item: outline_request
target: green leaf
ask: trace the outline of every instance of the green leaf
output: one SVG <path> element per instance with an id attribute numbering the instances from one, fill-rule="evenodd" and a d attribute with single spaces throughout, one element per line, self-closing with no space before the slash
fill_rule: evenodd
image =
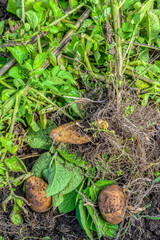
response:
<path id="1" fill-rule="evenodd" d="M 60 77 L 60 78 L 69 80 L 71 84 L 75 84 L 75 80 L 73 79 L 72 74 L 66 71 L 61 71 L 58 73 L 58 77 Z"/>
<path id="2" fill-rule="evenodd" d="M 8 49 L 16 60 L 17 60 L 20 65 L 24 62 L 23 61 L 27 59 L 28 57 L 28 53 L 26 48 L 23 44 L 23 46 L 7 47 Z"/>
<path id="3" fill-rule="evenodd" d="M 36 56 L 34 60 L 33 67 L 35 69 L 39 68 L 45 63 L 47 54 L 48 53 L 44 52 L 42 53 L 41 53 L 37 55 Z"/>
<path id="4" fill-rule="evenodd" d="M 57 95 L 61 95 L 59 91 L 55 86 L 55 83 L 51 81 L 47 80 L 45 81 L 42 83 L 41 82 L 42 87 L 44 87 L 48 89 L 49 87 L 51 89 L 53 93 Z"/>
<path id="5" fill-rule="evenodd" d="M 4 21 L 0 21 L 0 36 L 2 34 L 4 29 L 5 21 L 3 20 Z"/>
<path id="6" fill-rule="evenodd" d="M 149 1 L 143 3 L 143 4 L 139 11 L 134 15 L 133 20 L 135 24 L 139 24 L 142 20 L 148 10 L 152 7 L 153 3 L 153 0 L 149 0 Z"/>
<path id="7" fill-rule="evenodd" d="M 86 205 L 87 211 L 88 209 L 89 214 L 91 217 L 96 228 L 96 231 L 99 239 L 104 235 L 110 237 L 115 237 L 117 235 L 118 231 L 118 225 L 114 225 L 107 222 L 102 218 L 97 209 L 90 207 L 92 206 Z"/>
<path id="8" fill-rule="evenodd" d="M 5 175 L 6 169 L 5 165 L 3 164 L 5 163 L 0 163 L 0 175 Z"/>
<path id="9" fill-rule="evenodd" d="M 41 154 L 39 158 L 37 159 L 32 168 L 31 172 L 35 174 L 34 175 L 40 178 L 43 178 L 43 174 L 42 173 L 44 169 L 48 168 L 52 158 L 51 154 L 48 152 L 44 152 L 46 153 Z"/>
<path id="10" fill-rule="evenodd" d="M 54 195 L 58 193 L 64 189 L 69 182 L 71 178 L 71 175 L 69 171 L 64 167 L 56 160 L 54 165 L 49 169 L 48 186 L 46 190 L 46 193 L 47 197 Z"/>
<path id="11" fill-rule="evenodd" d="M 124 22 L 122 25 L 122 31 L 125 32 L 133 32 L 133 24 L 130 22 Z"/>
<path id="12" fill-rule="evenodd" d="M 91 199 L 93 202 L 97 201 L 100 190 L 105 187 L 112 184 L 115 184 L 116 182 L 112 180 L 100 179 L 102 180 L 100 180 L 95 183 L 93 183 L 93 184 L 89 189 Z"/>
<path id="13" fill-rule="evenodd" d="M 29 24 L 32 29 L 33 27 L 34 31 L 36 27 L 37 27 L 38 23 L 38 18 L 35 12 L 31 10 L 30 10 L 26 12 L 25 13 L 26 17 Z"/>
<path id="14" fill-rule="evenodd" d="M 47 123 L 46 129 L 43 129 L 43 128 L 40 122 L 37 123 L 39 128 L 39 130 L 38 132 L 34 132 L 31 128 L 28 132 L 24 141 L 29 144 L 32 148 L 38 148 L 42 149 L 49 150 L 52 144 L 52 140 L 49 137 L 49 135 L 52 129 L 56 127 L 56 124 L 53 122 L 48 120 Z"/>
<path id="15" fill-rule="evenodd" d="M 63 16 L 64 14 L 63 13 L 58 6 L 53 0 L 50 0 L 50 5 L 52 9 L 55 19 L 57 19 Z"/>
<path id="16" fill-rule="evenodd" d="M 75 209 L 77 202 L 77 195 L 78 195 L 77 191 L 70 191 L 72 192 L 67 193 L 69 194 L 63 195 L 63 201 L 58 207 L 60 213 L 65 213 L 73 211 Z"/>
<path id="17" fill-rule="evenodd" d="M 59 31 L 58 27 L 56 26 L 50 26 L 49 29 L 50 32 L 54 34 L 58 33 Z"/>
<path id="18" fill-rule="evenodd" d="M 48 54 L 49 60 L 52 65 L 55 66 L 57 65 L 57 61 L 56 56 L 52 53 L 54 52 L 49 51 Z"/>
<path id="19" fill-rule="evenodd" d="M 147 32 L 148 40 L 148 44 L 151 44 L 153 41 L 154 40 L 158 37 L 158 35 L 160 32 L 160 21 L 158 17 L 151 11 L 147 11 Z"/>
<path id="20" fill-rule="evenodd" d="M 75 8 L 78 4 L 77 0 L 69 0 L 69 4 L 71 8 L 71 9 Z"/>
<path id="21" fill-rule="evenodd" d="M 26 113 L 25 116 L 26 119 L 28 124 L 32 129 L 34 132 L 40 131 L 39 130 L 39 128 L 37 124 L 34 119 L 34 115 L 30 113 Z"/>
<path id="22" fill-rule="evenodd" d="M 86 233 L 90 240 L 93 240 L 92 234 L 90 228 L 89 230 L 87 222 L 88 220 L 86 210 L 86 209 L 83 204 L 84 204 L 83 200 L 80 200 L 76 208 L 76 216 L 80 225 L 81 225 L 82 229 L 84 229 Z"/>
<path id="23" fill-rule="evenodd" d="M 14 206 L 11 214 L 11 221 L 16 225 L 20 225 L 21 223 L 21 218 L 19 214 L 19 213 L 21 210 L 20 206 L 18 205 L 20 204 L 22 206 L 23 201 L 19 199 L 21 202 L 22 203 L 17 204 L 17 201 L 14 202 Z"/>
<path id="24" fill-rule="evenodd" d="M 58 150 L 58 151 L 63 158 L 69 162 L 73 163 L 78 166 L 83 168 L 88 169 L 88 167 L 89 163 L 83 159 L 81 158 L 83 157 L 77 156 L 77 154 L 75 152 L 71 153 L 68 152 L 67 145 L 66 147 L 62 147 L 64 148 Z"/>
<path id="25" fill-rule="evenodd" d="M 143 107 L 147 106 L 150 94 L 145 94 L 143 99 L 141 103 L 142 107 Z"/>
<path id="26" fill-rule="evenodd" d="M 25 165 L 18 157 L 14 156 L 11 158 L 9 158 L 5 159 L 5 163 L 11 171 L 16 172 L 22 172 L 27 173 L 27 170 Z"/>

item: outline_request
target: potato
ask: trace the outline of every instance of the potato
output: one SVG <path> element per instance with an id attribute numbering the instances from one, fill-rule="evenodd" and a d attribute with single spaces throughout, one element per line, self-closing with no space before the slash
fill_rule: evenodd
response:
<path id="1" fill-rule="evenodd" d="M 81 121 L 75 121 L 61 125 L 56 128 L 53 129 L 50 134 L 50 138 L 56 142 L 66 143 L 73 144 L 82 144 L 90 142 L 93 138 L 93 137 L 87 135 L 84 133 L 83 135 L 83 132 L 79 125 L 79 122 Z"/>
<path id="2" fill-rule="evenodd" d="M 111 185 L 101 190 L 101 191 L 98 198 L 98 204 L 100 212 L 103 218 L 108 222 L 112 224 L 118 224 L 123 220 L 125 212 L 125 204 L 126 206 L 125 196 L 121 187 L 117 185 Z"/>
<path id="3" fill-rule="evenodd" d="M 25 183 L 25 187 L 26 199 L 30 205 L 29 207 L 34 211 L 37 212 L 45 212 L 49 210 L 52 206 L 52 199 L 51 195 L 48 199 L 46 196 L 45 191 L 48 185 L 45 181 L 40 178 L 35 176 L 32 176 L 28 178 Z"/>

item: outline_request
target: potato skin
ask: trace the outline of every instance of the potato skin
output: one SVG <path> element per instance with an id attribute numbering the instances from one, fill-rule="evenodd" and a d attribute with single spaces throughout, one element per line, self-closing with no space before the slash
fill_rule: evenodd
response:
<path id="1" fill-rule="evenodd" d="M 52 206 L 52 199 L 51 195 L 48 199 L 46 196 L 45 191 L 48 185 L 45 181 L 40 178 L 35 176 L 32 176 L 28 178 L 25 183 L 25 187 L 26 199 L 30 205 L 29 207 L 34 211 L 37 212 L 45 212 L 49 210 Z"/>
<path id="2" fill-rule="evenodd" d="M 118 224 L 123 220 L 125 212 L 126 201 L 125 200 L 125 196 L 121 187 L 117 185 L 111 185 L 101 190 L 101 191 L 98 198 L 98 204 L 100 212 L 103 218 L 108 222 L 112 224 Z"/>
<path id="3" fill-rule="evenodd" d="M 53 129 L 50 134 L 50 138 L 56 142 L 66 143 L 73 144 L 82 144 L 90 142 L 93 138 L 93 137 L 88 136 L 84 134 L 83 137 L 79 130 L 78 129 L 78 123 L 81 121 L 75 121 L 61 125 L 56 128 Z"/>

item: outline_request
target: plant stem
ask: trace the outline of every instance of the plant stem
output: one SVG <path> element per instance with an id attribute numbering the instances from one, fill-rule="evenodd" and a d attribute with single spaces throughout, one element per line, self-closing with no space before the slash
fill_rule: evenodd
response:
<path id="1" fill-rule="evenodd" d="M 33 87 L 32 90 L 33 91 L 38 94 L 43 98 L 49 103 L 52 105 L 58 110 L 62 111 L 66 116 L 72 120 L 75 120 L 71 117 L 73 116 L 71 116 L 62 109 L 59 107 L 53 102 L 46 97 L 41 93 L 35 89 Z"/>
<path id="2" fill-rule="evenodd" d="M 99 75 L 94 73 L 91 66 L 87 53 L 85 45 L 85 39 L 86 35 L 82 33 L 81 36 L 81 41 L 84 53 L 84 57 L 87 67 L 87 69 L 90 73 L 92 77 L 101 81 L 105 81 L 106 77 L 104 76 Z"/>
<path id="3" fill-rule="evenodd" d="M 11 90 L 15 89 L 16 92 L 16 89 L 5 82 L 1 79 L 0 78 L 0 83 L 9 89 L 13 89 Z M 3 79 L 5 79 L 4 77 Z"/>
<path id="4" fill-rule="evenodd" d="M 81 8 L 86 4 L 84 3 L 83 3 L 79 5 L 70 11 L 65 14 L 65 15 L 60 18 L 55 20 L 50 24 L 47 26 L 52 26 L 56 24 L 57 23 L 58 23 L 66 18 L 70 15 L 75 12 Z"/>
<path id="5" fill-rule="evenodd" d="M 136 77 L 136 78 L 141 80 L 149 84 L 158 86 L 159 88 L 160 86 L 160 82 L 157 81 L 146 77 L 145 76 L 141 76 L 134 71 L 129 70 L 125 70 L 125 74 L 130 75 L 128 76 Z"/>
<path id="6" fill-rule="evenodd" d="M 70 30 L 69 30 L 63 38 L 60 43 L 60 47 L 59 47 L 54 50 L 53 51 L 53 52 L 56 57 L 61 50 L 71 39 L 72 34 L 76 31 L 72 29 Z M 86 9 L 77 21 L 75 25 L 76 28 L 78 29 L 83 21 L 88 17 L 90 13 L 90 9 Z M 49 65 L 50 64 L 48 60 L 47 60 L 42 67 L 42 68 L 46 69 Z"/>
<path id="7" fill-rule="evenodd" d="M 11 60 L 3 66 L 0 70 L 0 76 L 2 76 L 13 66 L 17 63 L 16 59 L 13 59 Z"/>
<path id="8" fill-rule="evenodd" d="M 138 43 L 134 42 L 132 42 L 133 45 L 138 46 L 144 47 L 156 50 L 156 51 L 160 51 L 160 48 L 158 47 L 153 46 L 145 44 Z M 127 43 L 131 43 L 128 41 L 124 41 L 124 43 L 129 44 Z"/>
<path id="9" fill-rule="evenodd" d="M 37 41 L 38 49 L 39 53 L 43 53 L 42 52 L 41 39 L 39 33 L 37 35 Z M 38 25 L 38 30 L 40 28 Z"/>

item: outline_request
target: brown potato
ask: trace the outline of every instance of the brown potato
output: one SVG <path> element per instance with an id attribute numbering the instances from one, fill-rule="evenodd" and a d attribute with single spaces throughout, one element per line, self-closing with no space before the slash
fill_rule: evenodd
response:
<path id="1" fill-rule="evenodd" d="M 108 222 L 112 224 L 118 224 L 123 220 L 125 212 L 125 204 L 126 206 L 125 196 L 121 187 L 117 185 L 111 185 L 101 190 L 101 191 L 98 198 L 98 204 L 100 212 L 103 218 Z"/>
<path id="2" fill-rule="evenodd" d="M 50 138 L 56 142 L 66 143 L 73 144 L 82 144 L 90 142 L 93 138 L 94 137 L 89 136 L 84 133 L 84 136 L 82 131 L 82 134 L 80 129 L 79 124 L 80 121 L 72 121 L 74 122 L 67 123 L 57 127 L 52 130 L 50 134 Z"/>
<path id="3" fill-rule="evenodd" d="M 52 199 L 51 195 L 48 199 L 46 196 L 45 191 L 48 185 L 45 181 L 40 178 L 35 176 L 32 176 L 28 178 L 25 183 L 25 187 L 26 199 L 30 205 L 29 207 L 34 211 L 37 212 L 45 212 L 49 210 L 52 206 Z"/>

